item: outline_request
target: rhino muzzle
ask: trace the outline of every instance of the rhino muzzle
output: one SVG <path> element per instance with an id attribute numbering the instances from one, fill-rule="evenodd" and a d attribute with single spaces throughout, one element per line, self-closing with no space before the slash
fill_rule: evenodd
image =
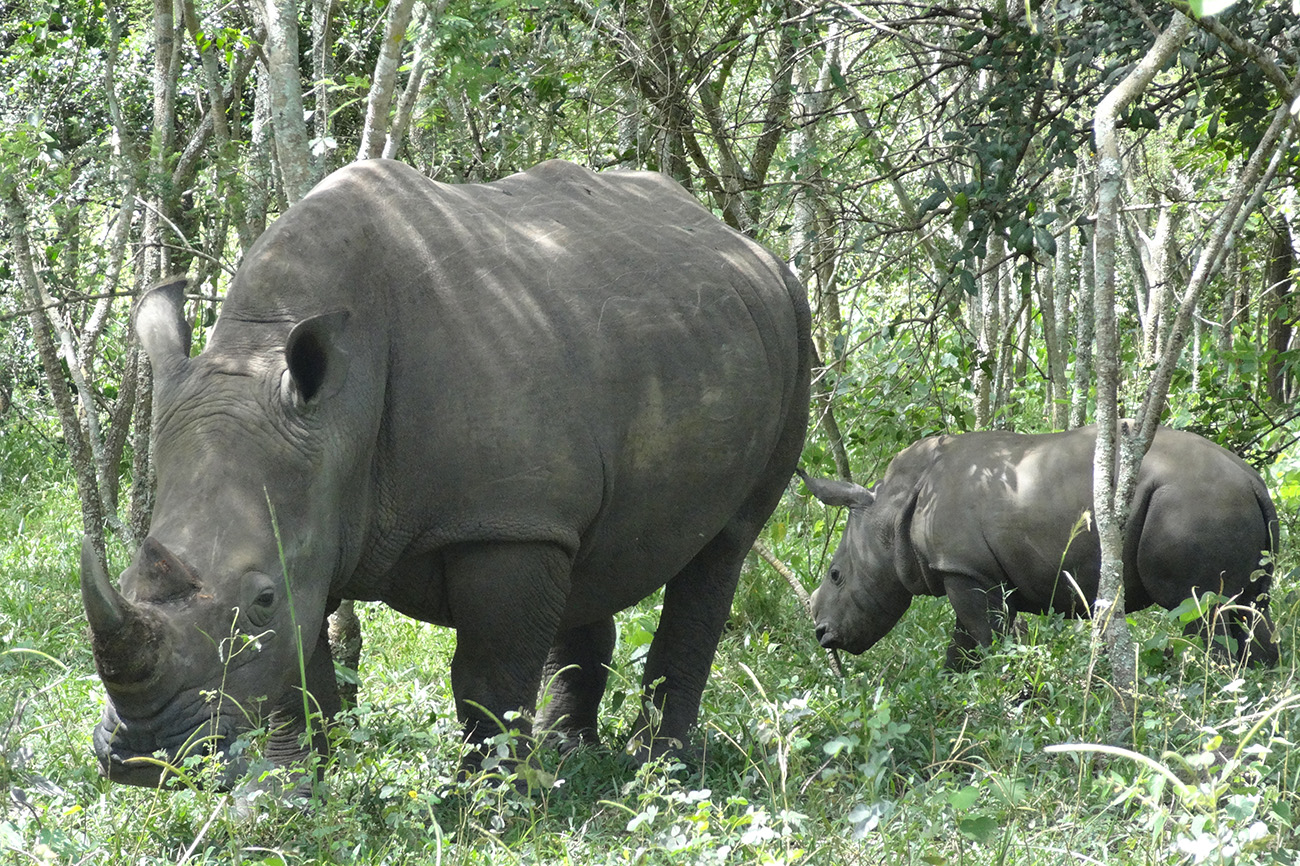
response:
<path id="1" fill-rule="evenodd" d="M 192 756 L 220 756 L 227 761 L 215 780 L 217 789 L 227 789 L 244 773 L 246 761 L 239 755 L 232 756 L 229 747 L 233 740 L 233 727 L 220 719 L 199 726 L 170 733 L 154 730 L 150 726 L 122 722 L 111 702 L 100 725 L 96 726 L 92 739 L 101 775 L 116 783 L 152 788 L 181 786 L 182 782 L 181 772 L 192 778 L 192 768 L 185 768 L 186 759 Z"/>
<path id="2" fill-rule="evenodd" d="M 176 691 L 178 662 L 174 657 L 175 631 L 154 603 L 139 603 L 128 599 L 113 587 L 88 538 L 83 541 L 81 564 L 81 594 L 90 627 L 94 659 L 109 696 L 104 717 L 94 730 L 93 743 L 101 774 L 115 782 L 146 787 L 180 783 L 174 769 L 192 755 L 225 754 L 237 731 L 234 719 L 213 711 L 200 690 Z M 151 600 L 185 599 L 199 590 L 192 574 L 157 541 L 149 537 L 141 546 L 135 567 L 136 592 Z M 242 768 L 228 766 L 224 777 L 229 779 Z"/>

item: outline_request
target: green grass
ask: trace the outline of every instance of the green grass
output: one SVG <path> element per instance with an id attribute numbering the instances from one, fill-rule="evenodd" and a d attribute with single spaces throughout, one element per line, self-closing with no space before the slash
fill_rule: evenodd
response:
<path id="1" fill-rule="evenodd" d="M 699 735 L 704 757 L 697 772 L 631 767 L 619 750 L 631 732 L 639 673 L 635 657 L 654 623 L 654 599 L 621 616 L 621 639 L 601 733 L 605 747 L 542 756 L 541 766 L 557 783 L 527 795 L 491 776 L 455 781 L 460 749 L 447 672 L 455 635 L 370 604 L 361 608 L 365 642 L 360 703 L 335 727 L 327 797 L 304 808 L 263 798 L 239 808 L 225 795 L 195 789 L 161 793 L 107 784 L 95 771 L 89 736 L 102 706 L 75 583 L 80 524 L 69 478 L 57 466 L 26 466 L 0 447 L 0 778 L 0 863 L 374 864 L 489 863 L 1127 864 L 1291 862 L 1300 848 L 1300 759 L 1291 745 L 1297 718 L 1297 592 L 1281 579 L 1274 604 L 1284 650 L 1281 668 L 1237 675 L 1171 638 L 1179 629 L 1158 611 L 1135 615 L 1144 679 L 1132 734 L 1118 744 L 1148 759 L 1048 750 L 1052 745 L 1106 741 L 1111 700 L 1103 683 L 1087 682 L 1087 625 L 1035 617 L 1024 640 L 995 648 L 975 672 L 954 676 L 940 671 L 951 615 L 940 600 L 920 599 L 894 633 L 862 657 L 844 657 L 846 678 L 834 676 L 789 588 L 757 558 L 749 564 L 706 696 Z M 790 500 L 773 526 L 769 543 L 813 585 L 825 554 L 825 511 Z"/>

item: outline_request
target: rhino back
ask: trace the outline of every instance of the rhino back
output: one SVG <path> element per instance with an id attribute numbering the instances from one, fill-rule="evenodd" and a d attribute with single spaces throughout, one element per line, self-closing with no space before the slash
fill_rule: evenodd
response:
<path id="1" fill-rule="evenodd" d="M 1091 510 L 1091 465 L 1095 432 L 1089 427 L 1079 431 L 1031 436 L 993 430 L 943 438 L 919 484 L 918 502 L 911 530 L 912 541 L 929 572 L 975 576 L 1017 587 L 1019 608 L 1031 612 L 1056 602 L 1069 608 L 1072 596 L 1069 586 L 1056 579 L 1063 565 L 1082 586 L 1095 592 L 1096 535 L 1086 528 L 1071 542 L 1071 533 L 1083 513 Z"/>
<path id="2" fill-rule="evenodd" d="M 911 530 L 912 542 L 926 568 L 937 573 L 973 575 L 1016 587 L 1016 609 L 1029 613 L 1054 609 L 1078 615 L 1084 609 L 1079 594 L 1095 599 L 1100 561 L 1099 541 L 1091 519 L 1093 458 L 1097 430 L 1092 426 L 1055 434 L 1023 435 L 997 431 L 944 437 L 918 484 L 918 503 Z M 1260 551 L 1270 546 L 1268 494 L 1257 473 L 1235 455 L 1199 436 L 1160 427 L 1141 468 L 1125 541 L 1126 606 L 1133 611 L 1154 603 L 1173 608 L 1196 587 L 1217 586 L 1222 572 L 1238 587 L 1257 565 Z M 1079 590 L 1061 576 L 1067 571 Z"/>
<path id="3" fill-rule="evenodd" d="M 348 308 L 363 337 L 353 362 L 381 368 L 382 415 L 374 420 L 373 483 L 355 502 L 371 511 L 368 538 L 341 594 L 390 600 L 418 616 L 422 589 L 394 585 L 427 569 L 428 559 L 447 544 L 480 540 L 549 541 L 574 556 L 573 604 L 603 614 L 638 600 L 682 567 L 772 471 L 769 461 L 806 411 L 808 312 L 802 293 L 776 257 L 724 226 L 669 180 L 645 173 L 600 175 L 563 163 L 549 163 L 490 185 L 434 184 L 401 164 L 375 161 L 339 171 L 276 223 L 252 252 L 243 283 L 231 288 L 212 346 L 263 340 L 264 332 L 323 309 Z"/>
<path id="4" fill-rule="evenodd" d="M 1262 553 L 1276 549 L 1276 515 L 1266 487 L 1258 473 L 1237 455 L 1195 434 L 1161 428 L 1143 463 L 1125 547 L 1126 591 L 1131 608 L 1154 603 L 1170 609 L 1188 597 L 1193 587 L 1232 595 L 1248 588 L 1249 578 L 1259 568 Z"/>

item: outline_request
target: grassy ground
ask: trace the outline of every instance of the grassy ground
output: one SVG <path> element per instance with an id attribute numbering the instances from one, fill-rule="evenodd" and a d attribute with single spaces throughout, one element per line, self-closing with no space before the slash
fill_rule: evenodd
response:
<path id="1" fill-rule="evenodd" d="M 1081 624 L 1037 617 L 1025 639 L 992 651 L 977 671 L 956 677 L 940 671 L 950 615 L 938 600 L 920 600 L 889 638 L 862 657 L 845 657 L 846 678 L 835 677 L 789 589 L 764 563 L 750 562 L 705 698 L 700 737 L 705 755 L 698 773 L 628 766 L 618 749 L 630 732 L 640 653 L 655 621 L 654 600 L 622 616 L 618 661 L 605 711 L 604 747 L 541 759 L 555 783 L 525 795 L 489 776 L 454 782 L 459 749 L 447 673 L 454 635 L 371 605 L 361 610 L 366 642 L 361 701 L 337 727 L 327 798 L 304 808 L 261 800 L 238 809 L 226 795 L 194 790 L 160 793 L 109 785 L 96 774 L 89 738 L 103 699 L 88 648 L 76 584 L 79 519 L 66 474 L 31 457 L 0 454 L 0 779 L 0 863 L 360 863 L 752 863 L 869 864 L 1291 863 L 1300 847 L 1300 760 L 1291 743 L 1297 718 L 1297 596 L 1291 579 L 1280 580 L 1274 608 L 1283 639 L 1283 665 L 1274 671 L 1235 674 L 1170 640 L 1179 628 L 1159 613 L 1134 617 L 1143 649 L 1143 692 L 1122 756 L 1049 749 L 1057 745 L 1106 741 L 1110 700 L 1103 683 L 1088 678 L 1087 629 Z M 826 512 L 790 497 L 768 540 L 812 585 L 824 550 Z"/>

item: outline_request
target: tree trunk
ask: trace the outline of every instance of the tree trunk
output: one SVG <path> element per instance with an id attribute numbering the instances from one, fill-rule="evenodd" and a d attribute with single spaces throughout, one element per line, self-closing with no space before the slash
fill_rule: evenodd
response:
<path id="1" fill-rule="evenodd" d="M 32 336 L 51 397 L 58 413 L 65 442 L 75 473 L 83 520 L 83 531 L 90 539 L 102 564 L 105 560 L 104 519 L 100 477 L 102 466 L 92 449 L 92 442 L 78 417 L 77 404 L 64 376 L 61 357 L 73 368 L 79 369 L 67 328 L 57 321 L 62 312 L 54 306 L 35 265 L 28 231 L 29 216 L 15 189 L 5 203 L 15 275 L 25 295 Z M 87 401 L 88 390 L 79 382 L 85 419 L 93 419 L 96 411 L 92 401 Z M 56 346 L 52 333 L 59 334 L 60 345 Z"/>
<path id="2" fill-rule="evenodd" d="M 301 75 L 298 64 L 299 52 L 299 22 L 297 16 L 297 4 L 289 0 L 257 0 L 266 28 L 266 70 L 276 159 L 278 163 L 286 204 L 291 205 L 307 194 L 317 180 L 317 170 L 313 163 L 304 115 Z"/>
<path id="3" fill-rule="evenodd" d="M 1047 267 L 1042 268 L 1038 286 L 1044 344 L 1047 357 L 1048 377 L 1046 396 L 1048 405 L 1047 420 L 1053 430 L 1065 430 L 1068 423 L 1068 402 L 1067 347 L 1066 338 L 1070 305 L 1069 297 L 1070 277 L 1070 238 L 1073 228 L 1069 224 L 1056 240 L 1056 254 Z"/>
<path id="4" fill-rule="evenodd" d="M 658 162 L 659 170 L 669 175 L 685 186 L 690 187 L 691 177 L 686 158 L 682 129 L 686 122 L 684 96 L 680 91 L 680 75 L 675 47 L 673 16 L 667 0 L 649 0 L 647 11 L 650 29 L 649 61 L 655 75 L 654 88 L 656 92 L 654 105 L 658 129 L 659 147 Z"/>
<path id="5" fill-rule="evenodd" d="M 1002 326 L 1003 318 L 1001 277 L 1005 255 L 1005 241 L 995 233 L 990 236 L 978 295 L 969 301 L 978 311 L 976 317 L 976 365 L 974 373 L 975 397 L 974 412 L 976 429 L 990 429 L 993 419 L 994 399 L 1001 360 Z"/>
<path id="6" fill-rule="evenodd" d="M 1096 274 L 1094 263 L 1093 225 L 1079 224 L 1081 262 L 1078 269 L 1079 289 L 1077 297 L 1076 313 L 1075 360 L 1069 422 L 1069 427 L 1074 428 L 1087 424 L 1089 399 L 1092 392 L 1093 367 L 1095 336 L 1095 318 L 1094 314 Z"/>
<path id="7" fill-rule="evenodd" d="M 323 152 L 330 135 L 330 111 L 329 88 L 333 74 L 333 55 L 331 44 L 333 35 L 332 20 L 336 5 L 334 0 L 311 0 L 312 69 L 314 82 L 312 92 L 314 144 Z"/>
<path id="8" fill-rule="evenodd" d="M 389 127 L 389 113 L 407 30 L 410 23 L 414 0 L 392 0 L 389 5 L 385 30 L 372 78 L 367 103 L 367 110 L 357 160 L 379 158 L 382 154 Z"/>
<path id="9" fill-rule="evenodd" d="M 1286 224 L 1280 221 L 1273 231 L 1265 277 L 1266 315 L 1268 331 L 1267 394 L 1272 401 L 1280 404 L 1288 402 L 1289 393 L 1287 368 L 1283 354 L 1289 350 L 1294 320 L 1291 305 L 1294 287 L 1292 277 L 1295 264 L 1290 234 Z"/>
<path id="10" fill-rule="evenodd" d="M 382 156 L 386 158 L 396 158 L 409 128 L 412 114 L 427 72 L 426 57 L 434 28 L 445 10 L 445 0 L 440 0 L 435 4 L 424 3 L 418 8 L 416 22 L 418 30 L 415 48 L 414 61 L 398 104 L 397 112 L 387 136 Z"/>
<path id="11" fill-rule="evenodd" d="M 1142 60 L 1098 105 L 1094 121 L 1094 135 L 1097 147 L 1098 219 L 1093 243 L 1096 278 L 1094 311 L 1097 348 L 1095 368 L 1098 431 L 1094 463 L 1094 517 L 1101 544 L 1100 582 L 1094 609 L 1094 647 L 1108 654 L 1118 701 L 1112 721 L 1115 728 L 1132 717 L 1136 687 L 1136 649 L 1127 625 L 1123 586 L 1123 540 L 1137 470 L 1151 438 L 1138 435 L 1128 424 L 1118 424 L 1119 343 L 1116 325 L 1116 244 L 1123 173 L 1116 124 L 1121 111 L 1141 94 L 1185 39 L 1192 21 L 1176 12 L 1171 22 Z"/>

